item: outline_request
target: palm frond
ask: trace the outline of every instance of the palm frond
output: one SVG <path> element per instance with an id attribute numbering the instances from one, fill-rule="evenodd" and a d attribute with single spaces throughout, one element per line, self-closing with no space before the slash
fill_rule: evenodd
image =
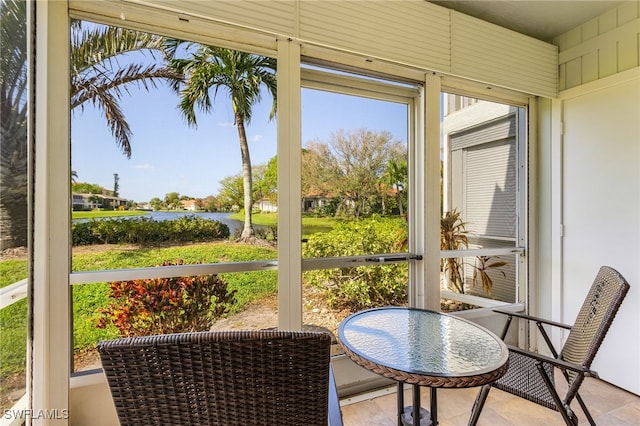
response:
<path id="1" fill-rule="evenodd" d="M 182 47 L 185 49 L 187 49 L 196 43 L 186 41 L 179 39 L 170 37 L 166 37 L 163 41 L 161 49 L 162 52 L 166 61 L 169 62 L 175 59 L 179 49 Z"/>
<path id="2" fill-rule="evenodd" d="M 132 86 L 148 91 L 157 87 L 160 81 L 167 82 L 180 81 L 182 75 L 173 68 L 163 66 L 157 63 L 158 59 L 164 56 L 166 39 L 160 36 L 117 27 L 90 24 L 74 20 L 71 26 L 71 76 L 70 105 L 72 109 L 77 108 L 82 109 L 87 102 L 91 102 L 102 111 L 117 144 L 127 157 L 131 157 L 131 142 L 132 132 L 118 103 L 125 94 L 129 94 Z M 141 63 L 139 57 L 132 63 L 120 64 L 127 54 L 134 51 L 150 55 L 150 63 Z"/>
<path id="3" fill-rule="evenodd" d="M 239 114 L 244 123 L 249 123 L 251 118 L 253 106 L 261 100 L 261 87 L 265 86 L 272 96 L 273 102 L 270 118 L 274 118 L 277 106 L 276 97 L 277 83 L 275 75 L 276 67 L 275 59 L 213 46 L 199 45 L 193 50 L 188 51 L 187 58 L 177 58 L 177 42 L 173 40 L 166 50 L 171 60 L 169 65 L 184 77 L 182 83 L 173 83 L 173 89 L 180 94 L 181 100 L 179 105 L 188 123 L 196 124 L 195 106 L 199 107 L 205 113 L 212 109 L 212 103 L 221 89 L 227 92 L 231 98 L 234 115 Z"/>
<path id="4" fill-rule="evenodd" d="M 130 158 L 132 150 L 131 147 L 131 139 L 132 133 L 130 128 L 118 103 L 118 99 L 108 91 L 101 90 L 95 86 L 88 85 L 86 89 L 87 93 L 85 96 L 102 112 L 113 135 L 116 140 L 116 143 L 125 155 Z"/>
<path id="5" fill-rule="evenodd" d="M 189 46 L 184 50 L 186 58 L 178 57 L 178 42 L 173 40 L 166 46 L 165 53 L 169 59 L 169 63 L 182 77 L 182 83 L 172 85 L 174 91 L 178 92 L 180 96 L 179 106 L 187 122 L 191 125 L 197 125 L 195 106 L 207 113 L 214 107 L 212 103 L 221 90 L 227 92 L 230 97 L 242 155 L 244 198 L 245 212 L 251 212 L 252 202 L 251 197 L 252 191 L 251 163 L 244 125 L 250 122 L 253 107 L 261 98 L 261 86 L 265 85 L 274 97 L 270 119 L 275 115 L 276 99 L 275 61 L 256 55 L 208 45 Z M 242 238 L 247 239 L 254 235 L 250 214 L 246 214 Z"/>
<path id="6" fill-rule="evenodd" d="M 117 27 L 92 25 L 88 28 L 80 28 L 72 32 L 71 41 L 71 64 L 74 74 L 80 74 L 87 69 L 113 60 L 117 57 L 130 52 L 148 52 L 155 61 L 157 56 L 162 54 L 164 39 L 157 35 L 135 31 Z M 114 69 L 113 64 L 103 64 L 108 69 Z"/>
<path id="7" fill-rule="evenodd" d="M 26 1 L 7 0 L 0 2 L 0 154 L 0 187 L 4 189 L 3 197 L 7 203 L 16 202 L 22 202 L 24 193 L 21 184 L 26 182 L 27 160 L 27 40 L 29 32 L 26 27 L 28 7 Z"/>
<path id="8" fill-rule="evenodd" d="M 131 140 L 132 132 L 116 99 L 107 92 L 96 98 L 94 98 L 94 103 L 98 105 L 102 110 L 109 127 L 116 140 L 117 144 L 129 159 L 131 156 Z"/>
<path id="9" fill-rule="evenodd" d="M 157 88 L 159 80 L 172 80 L 179 79 L 179 75 L 171 68 L 153 65 L 130 64 L 126 67 L 110 73 L 102 72 L 96 72 L 92 75 L 87 74 L 80 78 L 72 78 L 71 85 L 71 107 L 74 108 L 79 106 L 88 100 L 95 94 L 99 92 L 111 92 L 119 99 L 122 97 L 123 91 L 129 92 L 128 85 L 135 84 L 138 88 L 142 88 L 148 91 L 153 88 Z"/>
<path id="10" fill-rule="evenodd" d="M 27 38 L 26 19 L 27 7 L 25 1 L 12 0 L 0 2 L 0 83 L 3 101 L 9 103 L 14 108 L 24 105 L 26 101 L 27 73 Z M 7 103 L 2 114 L 7 113 Z M 4 121 L 7 116 L 2 115 Z"/>

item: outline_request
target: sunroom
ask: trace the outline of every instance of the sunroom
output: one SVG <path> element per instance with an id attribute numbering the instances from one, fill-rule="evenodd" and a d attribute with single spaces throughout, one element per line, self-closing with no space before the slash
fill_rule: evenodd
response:
<path id="1" fill-rule="evenodd" d="M 405 281 L 401 305 L 439 311 L 451 305 L 470 308 L 454 313 L 498 333 L 504 320 L 491 312 L 495 306 L 571 324 L 599 267 L 606 264 L 618 270 L 632 286 L 593 365 L 603 381 L 637 396 L 640 392 L 640 187 L 640 1 L 545 2 L 545 12 L 535 2 L 363 1 L 239 1 L 68 0 L 27 2 L 22 38 L 28 60 L 24 75 L 28 96 L 12 94 L 28 115 L 21 132 L 6 128 L 3 110 L 2 165 L 2 264 L 16 256 L 27 260 L 18 272 L 3 268 L 2 310 L 25 318 L 21 334 L 4 333 L 17 325 L 3 317 L 2 348 L 20 346 L 22 368 L 1 375 L 3 381 L 20 376 L 10 398 L 3 398 L 3 424 L 117 424 L 117 417 L 100 363 L 81 362 L 75 329 L 90 318 L 78 313 L 78 296 L 93 286 L 120 281 L 214 274 L 237 277 L 238 286 L 268 274 L 274 285 L 270 319 L 255 326 L 299 330 L 313 323 L 333 330 L 333 325 L 317 323 L 317 312 L 306 291 L 307 273 L 357 265 L 366 268 L 392 264 Z M 164 267 L 83 264 L 72 239 L 72 175 L 85 173 L 79 164 L 81 134 L 90 143 L 94 130 L 71 109 L 73 26 L 80 21 L 84 28 L 110 26 L 273 58 L 277 61 L 277 116 L 272 128 L 272 151 L 267 157 L 277 162 L 277 249 L 238 262 L 212 261 Z M 353 187 L 342 191 L 352 197 L 341 206 L 363 217 L 378 208 L 402 216 L 406 237 L 400 246 L 366 249 L 338 257 L 317 255 L 305 250 L 310 241 L 303 230 L 305 193 L 330 199 L 339 189 L 308 184 L 322 173 L 309 173 L 307 153 L 321 145 L 314 127 L 326 127 L 339 139 L 348 124 L 345 140 L 367 130 L 371 119 L 381 123 L 378 136 L 393 128 L 394 152 L 401 152 L 405 179 L 388 185 L 377 204 L 355 196 Z M 331 360 L 339 394 L 343 399 L 390 386 L 389 381 L 359 368 L 336 347 Z M 448 212 L 458 212 L 466 244 L 442 248 L 442 217 Z M 200 147 L 183 142 L 185 158 L 172 151 L 164 156 L 182 164 L 166 173 L 179 182 L 181 169 L 191 168 Z M 513 338 L 535 349 L 541 336 L 522 326 Z M 85 169 L 97 168 L 112 161 L 95 146 L 87 146 L 95 152 Z M 488 290 L 472 278 L 477 271 L 484 272 L 491 268 Z M 448 265 L 459 267 L 464 281 L 456 282 Z M 567 338 L 561 332 L 550 336 L 557 345 Z M 156 127 L 164 133 L 163 118 L 154 118 Z M 108 148 L 123 157 L 112 141 Z M 231 322 L 218 321 L 218 328 L 228 327 Z M 25 137 L 13 140 L 8 130 Z M 130 107 L 144 110 L 144 102 Z"/>

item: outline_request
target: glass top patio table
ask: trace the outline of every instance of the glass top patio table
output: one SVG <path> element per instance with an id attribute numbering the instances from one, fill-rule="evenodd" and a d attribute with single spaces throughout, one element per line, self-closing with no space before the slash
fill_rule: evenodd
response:
<path id="1" fill-rule="evenodd" d="M 504 372 L 501 367 L 507 368 L 508 351 L 502 340 L 484 328 L 469 321 L 453 316 L 432 311 L 398 307 L 387 307 L 367 310 L 356 313 L 345 319 L 339 326 L 339 341 L 349 356 L 361 365 L 386 377 L 410 383 L 433 387 L 467 387 L 481 385 L 499 378 Z"/>
<path id="2" fill-rule="evenodd" d="M 433 311 L 401 307 L 384 307 L 357 312 L 343 320 L 338 329 L 339 341 L 348 356 L 358 364 L 382 376 L 417 386 L 432 387 L 431 416 L 436 423 L 435 387 L 473 387 L 493 382 L 504 374 L 508 366 L 508 349 L 501 339 L 483 327 L 461 318 Z M 414 410 L 416 405 L 415 394 L 420 390 L 414 387 Z"/>

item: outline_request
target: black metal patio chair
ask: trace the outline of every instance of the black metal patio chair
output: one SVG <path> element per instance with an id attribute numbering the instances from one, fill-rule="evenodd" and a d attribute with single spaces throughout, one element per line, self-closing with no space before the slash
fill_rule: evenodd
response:
<path id="1" fill-rule="evenodd" d="M 600 269 L 572 326 L 522 314 L 496 310 L 494 311 L 508 316 L 502 335 L 503 340 L 514 317 L 534 321 L 553 357 L 548 357 L 516 347 L 509 346 L 509 368 L 506 374 L 495 382 L 482 387 L 473 406 L 469 425 L 475 425 L 479 417 L 491 387 L 492 386 L 559 412 L 567 425 L 578 425 L 577 417 L 570 407 L 571 402 L 576 399 L 591 425 L 596 425 L 578 391 L 585 377 L 598 377 L 597 373 L 589 368 L 629 288 L 628 282 L 615 270 L 604 265 Z M 571 330 L 560 352 L 556 351 L 543 325 L 558 327 Z M 567 392 L 561 398 L 554 380 L 554 368 L 559 369 L 567 382 Z"/>
<path id="2" fill-rule="evenodd" d="M 330 367 L 330 335 L 322 332 L 262 330 L 258 331 L 228 331 L 188 333 L 126 338 L 100 342 L 97 346 L 121 425 L 313 425 L 342 425 L 340 409 Z"/>

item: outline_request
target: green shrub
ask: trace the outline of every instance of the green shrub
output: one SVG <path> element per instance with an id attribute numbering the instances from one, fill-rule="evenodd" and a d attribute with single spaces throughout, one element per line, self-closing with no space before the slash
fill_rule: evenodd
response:
<path id="1" fill-rule="evenodd" d="M 85 222 L 77 222 L 72 224 L 72 245 L 108 244 L 131 243 L 129 244 L 156 243 L 170 241 L 184 242 L 201 241 L 208 241 L 218 239 L 227 239 L 230 234 L 228 226 L 220 222 L 201 218 L 191 215 L 168 221 L 156 221 L 150 218 L 131 218 L 92 220 Z"/>
<path id="2" fill-rule="evenodd" d="M 110 297 L 114 300 L 108 307 L 99 309 L 101 316 L 96 327 L 105 328 L 111 325 L 115 326 L 122 336 L 133 336 L 209 330 L 217 318 L 228 312 L 235 301 L 235 291 L 228 292 L 226 283 L 215 274 L 186 277 L 177 277 L 110 282 Z M 174 264 L 165 260 L 162 266 L 182 265 L 182 260 Z"/>
<path id="3" fill-rule="evenodd" d="M 408 269 L 406 264 L 389 264 L 376 266 L 369 265 L 346 268 L 338 268 L 304 272 L 304 278 L 308 284 L 324 289 L 329 306 L 354 310 L 383 305 L 395 305 L 407 303 Z M 370 219 L 341 223 L 329 232 L 311 235 L 303 248 L 303 258 L 349 256 L 379 253 L 388 253 L 396 251 L 400 242 L 406 239 L 406 222 L 402 219 L 386 219 L 375 217 Z"/>
<path id="4" fill-rule="evenodd" d="M 277 226 L 264 226 L 266 225 L 256 226 L 254 224 L 254 234 L 257 239 L 272 241 L 277 241 Z M 238 227 L 234 230 L 233 239 L 236 240 L 240 239 L 244 227 Z"/>

